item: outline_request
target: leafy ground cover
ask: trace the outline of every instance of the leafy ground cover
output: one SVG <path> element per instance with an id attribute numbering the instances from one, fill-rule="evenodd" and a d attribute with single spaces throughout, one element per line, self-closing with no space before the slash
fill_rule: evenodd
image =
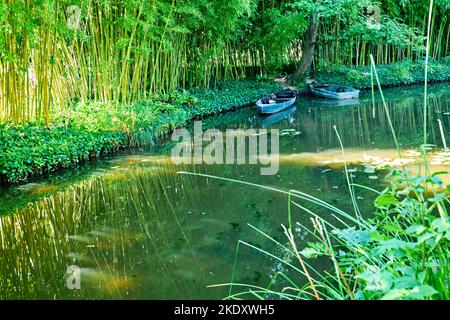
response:
<path id="1" fill-rule="evenodd" d="M 366 89 L 371 88 L 372 84 L 371 75 L 371 66 L 352 67 L 341 65 L 322 65 L 314 73 L 313 78 L 320 83 L 324 83 L 344 85 L 362 89 Z M 404 85 L 419 83 L 424 82 L 424 75 L 425 63 L 421 61 L 416 62 L 405 61 L 384 65 L 377 65 L 377 70 L 380 81 L 384 87 Z M 442 60 L 429 62 L 428 69 L 428 82 L 450 81 L 450 59 L 447 58 Z"/>
<path id="2" fill-rule="evenodd" d="M 68 167 L 75 163 L 116 151 L 121 148 L 141 146 L 154 142 L 157 138 L 186 123 L 192 119 L 230 110 L 248 104 L 269 93 L 280 89 L 279 85 L 273 82 L 251 81 L 230 81 L 220 81 L 214 89 L 198 89 L 187 92 L 175 92 L 171 94 L 159 95 L 150 100 L 127 105 L 116 105 L 94 102 L 76 104 L 63 114 L 53 114 L 51 123 L 48 128 L 37 123 L 30 123 L 18 126 L 7 123 L 0 125 L 0 177 L 3 182 L 17 182 L 32 175 L 60 168 Z"/>

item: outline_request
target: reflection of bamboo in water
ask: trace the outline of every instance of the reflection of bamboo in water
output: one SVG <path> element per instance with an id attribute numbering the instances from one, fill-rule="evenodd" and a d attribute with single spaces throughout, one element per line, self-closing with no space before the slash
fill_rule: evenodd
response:
<path id="1" fill-rule="evenodd" d="M 167 231 L 173 232 L 173 217 L 176 213 L 171 203 L 172 199 L 164 188 L 180 181 L 181 177 L 171 174 L 163 174 L 159 179 L 155 179 L 155 172 L 136 169 L 110 184 L 112 177 L 94 178 L 48 197 L 15 215 L 0 218 L 0 298 L 47 298 L 71 296 L 65 288 L 64 276 L 67 266 L 78 261 L 71 261 L 74 257 L 87 255 L 91 258 L 82 263 L 100 271 L 96 280 L 99 284 L 93 287 L 84 288 L 80 294 L 87 295 L 121 297 L 123 290 L 129 291 L 131 275 L 137 264 L 135 260 L 157 254 L 167 281 L 172 281 L 173 289 L 179 290 L 161 253 L 168 248 L 170 242 Z M 136 247 L 137 238 L 130 240 L 137 229 L 148 236 Z M 185 191 L 192 190 L 192 179 L 182 178 Z M 182 220 L 177 223 L 184 237 L 189 238 L 182 228 Z M 193 248 L 189 246 L 195 260 L 199 264 Z M 140 254 L 131 254 L 132 249 L 142 251 Z M 168 215 L 165 220 L 160 213 Z M 178 270 L 180 261 L 175 261 Z M 188 292 L 189 288 L 183 288 L 184 293 Z M 152 269 L 147 273 L 152 276 Z"/>
<path id="2" fill-rule="evenodd" d="M 372 105 L 363 103 L 354 108 L 312 108 L 312 115 L 319 127 L 319 138 L 323 146 L 328 147 L 336 147 L 338 144 L 334 133 L 332 129 L 334 124 L 338 127 L 342 133 L 342 138 L 346 147 L 371 147 L 371 141 L 385 137 L 385 140 L 376 141 L 375 146 L 383 148 L 383 142 L 390 142 L 389 135 L 389 127 L 386 121 L 385 111 L 379 101 L 375 101 L 375 119 L 372 115 Z M 397 135 L 402 139 L 408 141 L 413 137 L 422 134 L 423 120 L 421 116 L 420 101 L 420 96 L 414 96 L 410 98 L 406 97 L 400 100 L 394 100 L 388 101 L 388 107 Z M 429 135 L 430 143 L 440 143 L 441 140 L 435 114 L 438 112 L 449 112 L 450 106 L 448 95 L 444 94 L 429 96 L 430 104 L 434 106 L 428 109 L 427 125 L 430 130 Z M 442 121 L 444 128 L 448 128 L 450 124 L 449 117 L 445 117 Z M 372 128 L 376 130 L 369 130 Z"/>
<path id="3" fill-rule="evenodd" d="M 299 119 L 300 123 L 300 127 L 305 131 L 306 135 L 308 138 L 308 143 L 313 145 L 317 151 L 320 147 L 319 137 L 318 135 L 317 128 L 317 124 L 310 116 L 305 114 Z"/>

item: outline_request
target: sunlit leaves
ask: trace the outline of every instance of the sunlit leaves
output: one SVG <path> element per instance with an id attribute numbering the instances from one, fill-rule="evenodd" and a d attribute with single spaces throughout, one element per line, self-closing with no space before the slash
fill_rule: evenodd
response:
<path id="1" fill-rule="evenodd" d="M 375 204 L 376 207 L 388 207 L 396 203 L 396 198 L 391 194 L 386 193 L 377 197 L 374 204 Z"/>

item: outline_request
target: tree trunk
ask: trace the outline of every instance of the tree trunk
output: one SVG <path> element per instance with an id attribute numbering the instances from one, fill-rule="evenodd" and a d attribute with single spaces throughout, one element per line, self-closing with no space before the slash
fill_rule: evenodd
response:
<path id="1" fill-rule="evenodd" d="M 310 22 L 308 27 L 304 35 L 303 44 L 303 48 L 302 55 L 300 60 L 299 65 L 295 72 L 288 77 L 288 83 L 291 83 L 295 81 L 303 81 L 307 77 L 313 60 L 318 28 L 318 19 L 317 15 L 312 14 L 310 18 Z"/>

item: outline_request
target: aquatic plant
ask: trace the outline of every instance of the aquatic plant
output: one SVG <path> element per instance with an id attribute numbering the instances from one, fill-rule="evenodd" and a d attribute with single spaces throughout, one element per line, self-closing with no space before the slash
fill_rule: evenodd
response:
<path id="1" fill-rule="evenodd" d="M 450 230 L 447 222 L 448 216 L 446 206 L 449 202 L 449 197 L 437 173 L 429 177 L 423 176 L 410 176 L 403 172 L 393 170 L 389 175 L 390 184 L 384 191 L 371 190 L 378 195 L 374 201 L 375 211 L 373 217 L 354 217 L 354 213 L 348 213 L 316 197 L 293 190 L 288 191 L 243 181 L 204 174 L 184 172 L 179 173 L 216 179 L 244 185 L 248 188 L 260 188 L 287 195 L 289 203 L 289 211 L 286 221 L 282 224 L 288 239 L 287 243 L 275 238 L 262 229 L 249 224 L 250 228 L 273 244 L 262 248 L 241 239 L 238 244 L 230 282 L 209 287 L 229 287 L 228 299 L 243 298 L 324 299 L 448 299 L 450 293 L 447 284 L 449 280 L 449 272 Z M 240 252 L 246 248 L 257 252 L 268 257 L 279 266 L 267 286 L 256 286 L 250 283 L 237 282 Z M 330 211 L 333 221 L 322 213 L 318 215 L 308 208 L 308 204 L 313 204 Z M 314 260 L 328 258 L 331 266 L 323 271 L 314 266 Z M 310 225 L 298 222 L 296 218 L 306 214 L 310 216 Z M 304 238 L 306 233 L 315 240 L 307 243 L 300 242 L 297 238 Z M 295 259 L 301 266 L 294 264 Z"/>
<path id="2" fill-rule="evenodd" d="M 392 170 L 388 176 L 389 186 L 383 191 L 371 190 L 378 195 L 374 202 L 374 217 L 365 217 L 361 215 L 354 193 L 354 187 L 365 187 L 352 184 L 346 164 L 344 147 L 341 142 L 348 188 L 354 212 L 348 213 L 316 197 L 294 190 L 287 191 L 246 182 L 206 175 L 204 176 L 287 194 L 288 203 L 287 221 L 282 225 L 288 244 L 276 240 L 263 230 L 249 225 L 257 232 L 273 242 L 275 250 L 264 249 L 239 240 L 230 283 L 215 285 L 229 287 L 229 299 L 245 297 L 264 299 L 271 297 L 286 299 L 450 299 L 449 278 L 450 227 L 448 221 L 449 189 L 443 183 L 439 176 L 442 172 L 431 173 L 428 162 L 427 125 L 428 110 L 427 89 L 429 46 L 429 36 L 426 47 L 425 68 L 425 89 L 423 110 L 424 134 L 420 149 L 424 162 L 423 174 L 411 175 L 404 166 L 398 170 Z M 266 287 L 236 282 L 237 254 L 243 245 L 270 257 L 282 265 Z M 372 88 L 376 79 L 388 123 L 400 159 L 401 150 L 382 91 L 379 77 L 373 56 L 370 56 L 372 65 Z M 321 271 L 307 264 L 305 260 L 327 256 L 332 266 L 327 270 Z M 307 207 L 307 203 L 313 203 L 329 210 L 337 222 L 316 213 Z M 295 223 L 294 208 L 311 218 L 310 225 Z M 305 244 L 295 239 L 304 230 L 317 240 Z M 429 8 L 428 33 L 432 18 L 433 0 Z M 297 277 L 289 276 L 288 269 L 300 275 L 302 280 Z M 294 264 L 292 257 L 296 257 L 300 266 Z M 341 143 L 339 133 L 335 126 L 336 135 Z M 200 174 L 181 172 L 196 175 Z"/>

